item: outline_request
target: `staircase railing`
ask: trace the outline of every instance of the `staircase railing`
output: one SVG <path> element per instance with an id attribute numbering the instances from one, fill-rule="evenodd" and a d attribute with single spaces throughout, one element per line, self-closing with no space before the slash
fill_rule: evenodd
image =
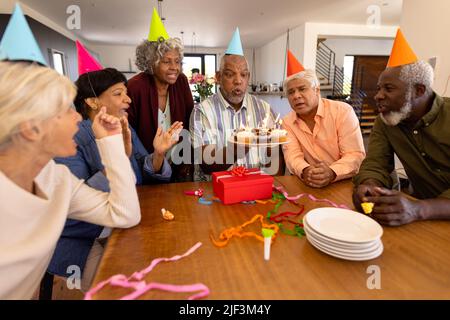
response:
<path id="1" fill-rule="evenodd" d="M 359 121 L 361 122 L 362 116 L 363 107 L 364 99 L 366 96 L 365 92 L 362 90 L 358 89 L 353 92 L 352 92 L 348 95 L 330 95 L 326 97 L 329 99 L 345 102 L 352 106 Z"/>
<path id="2" fill-rule="evenodd" d="M 335 57 L 336 55 L 334 51 L 327 46 L 323 42 L 319 42 L 317 46 L 316 69 L 317 72 L 321 75 L 327 80 L 327 84 L 331 84 L 333 80 L 333 75 L 335 64 Z"/>
<path id="3" fill-rule="evenodd" d="M 362 111 L 364 99 L 366 97 L 366 93 L 360 89 L 362 85 L 356 83 L 352 84 L 352 82 L 349 78 L 345 76 L 343 68 L 336 66 L 334 68 L 334 72 L 332 88 L 332 99 L 344 101 L 352 106 L 359 120 L 361 121 Z M 354 76 L 360 83 L 362 77 L 355 73 Z M 363 69 L 358 72 L 362 73 Z"/>
<path id="4" fill-rule="evenodd" d="M 337 72 L 337 76 L 335 79 L 335 84 L 333 87 L 333 94 L 327 97 L 330 99 L 336 100 L 343 101 L 347 103 L 352 106 L 359 121 L 361 122 L 362 112 L 364 102 L 364 98 L 367 96 L 364 90 L 359 89 L 361 86 L 356 85 L 350 89 L 350 92 L 344 92 L 344 88 L 348 83 L 345 76 L 341 76 L 339 72 Z"/>
<path id="5" fill-rule="evenodd" d="M 345 76 L 342 68 L 335 66 L 334 71 L 334 75 L 333 79 L 332 88 L 333 95 L 343 95 L 344 93 L 344 86 L 350 82 L 350 87 L 351 85 L 351 81 L 347 78 Z"/>
<path id="6" fill-rule="evenodd" d="M 360 84 L 352 84 L 352 82 L 349 78 L 345 76 L 343 68 L 336 66 L 335 61 L 336 55 L 334 51 L 323 43 L 324 42 L 319 41 L 317 46 L 316 69 L 317 73 L 326 79 L 327 84 L 331 84 L 332 90 L 332 95 L 328 96 L 329 98 L 346 102 L 352 106 L 359 120 L 361 121 L 363 102 L 366 94 L 363 90 L 355 88 L 361 88 Z M 358 77 L 355 73 L 355 77 L 361 81 L 362 77 Z M 358 70 L 358 73 L 362 73 L 364 70 Z"/>

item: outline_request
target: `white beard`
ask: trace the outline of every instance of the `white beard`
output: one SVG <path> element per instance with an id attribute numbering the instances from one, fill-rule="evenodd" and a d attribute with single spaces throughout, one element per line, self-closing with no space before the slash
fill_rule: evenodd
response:
<path id="1" fill-rule="evenodd" d="M 412 102 L 411 104 L 412 96 L 412 90 L 408 90 L 405 99 L 406 101 L 402 107 L 399 111 L 392 111 L 385 115 L 381 114 L 380 112 L 380 116 L 382 120 L 386 125 L 391 126 L 396 126 L 402 121 L 408 118 L 410 115 L 412 108 Z"/>
<path id="2" fill-rule="evenodd" d="M 381 119 L 382 119 L 385 124 L 390 126 L 394 126 L 398 125 L 401 121 L 409 117 L 412 107 L 411 102 L 408 102 L 404 104 L 404 105 L 399 111 L 391 112 L 386 115 L 380 114 Z"/>

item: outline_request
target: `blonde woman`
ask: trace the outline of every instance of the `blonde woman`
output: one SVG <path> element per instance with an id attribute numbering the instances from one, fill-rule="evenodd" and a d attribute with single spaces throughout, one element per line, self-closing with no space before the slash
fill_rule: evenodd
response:
<path id="1" fill-rule="evenodd" d="M 66 166 L 56 164 L 52 158 L 72 156 L 76 153 L 76 144 L 73 139 L 82 117 L 70 106 L 77 91 L 69 79 L 50 69 L 26 62 L 8 62 L 2 61 L 0 65 L 0 222 L 2 229 L 0 236 L 0 299 L 30 299 L 38 287 L 67 218 L 76 219 L 105 226 L 126 228 L 136 225 L 140 220 L 140 210 L 135 187 L 135 180 L 129 160 L 126 156 L 121 132 L 122 128 L 118 118 L 106 114 L 106 107 L 102 109 L 93 120 L 92 127 L 101 158 L 110 184 L 110 192 L 106 193 L 93 189 L 74 176 Z"/>

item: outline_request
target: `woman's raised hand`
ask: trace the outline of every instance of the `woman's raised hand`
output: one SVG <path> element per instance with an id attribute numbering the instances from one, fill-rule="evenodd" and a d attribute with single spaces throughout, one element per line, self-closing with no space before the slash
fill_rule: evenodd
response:
<path id="1" fill-rule="evenodd" d="M 178 142 L 179 138 L 179 134 L 183 128 L 183 123 L 177 121 L 172 124 L 168 131 L 164 132 L 161 127 L 158 127 L 153 143 L 154 150 L 157 154 L 163 155 L 174 145 Z"/>
<path id="2" fill-rule="evenodd" d="M 131 130 L 130 130 L 128 121 L 126 116 L 122 116 L 120 119 L 120 121 L 122 128 L 123 139 L 125 148 L 125 151 L 128 157 L 130 157 L 132 153 L 132 139 Z"/>
<path id="3" fill-rule="evenodd" d="M 122 132 L 122 126 L 119 118 L 113 116 L 106 113 L 106 107 L 102 107 L 99 112 L 94 118 L 92 125 L 92 128 L 96 139 L 101 139 L 105 137 L 123 133 Z"/>

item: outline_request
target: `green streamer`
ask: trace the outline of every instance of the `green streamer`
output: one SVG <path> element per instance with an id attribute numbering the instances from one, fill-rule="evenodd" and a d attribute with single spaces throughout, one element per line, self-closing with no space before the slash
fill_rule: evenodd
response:
<path id="1" fill-rule="evenodd" d="M 272 200 L 277 202 L 272 210 L 268 211 L 266 218 L 267 220 L 271 221 L 270 219 L 272 215 L 273 214 L 277 213 L 279 207 L 283 204 L 286 199 L 284 195 L 280 193 L 277 193 L 273 192 L 271 201 Z M 288 229 L 284 227 L 282 223 L 277 223 L 282 233 L 292 236 L 296 236 L 300 238 L 304 237 L 305 236 L 305 232 L 303 228 L 298 225 L 295 225 L 293 230 Z"/>

